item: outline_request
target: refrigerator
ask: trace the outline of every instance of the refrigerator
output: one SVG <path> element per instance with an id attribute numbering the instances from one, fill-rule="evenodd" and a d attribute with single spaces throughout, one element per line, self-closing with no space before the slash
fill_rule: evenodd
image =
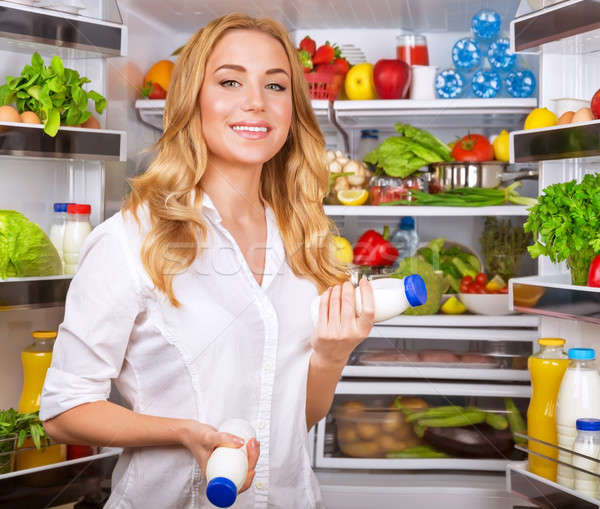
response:
<path id="1" fill-rule="evenodd" d="M 177 58 L 171 55 L 199 28 L 217 16 L 236 11 L 273 18 L 284 24 L 297 46 L 307 34 L 321 45 L 327 40 L 337 43 L 351 64 L 396 58 L 396 37 L 404 30 L 426 35 L 430 63 L 439 71 L 452 67 L 452 45 L 471 34 L 471 17 L 482 9 L 493 9 L 502 17 L 501 34 L 509 38 L 519 66 L 531 70 L 538 82 L 533 97 L 515 99 L 502 91 L 496 98 L 481 99 L 466 93 L 463 98 L 422 100 L 311 101 L 329 149 L 342 151 L 348 158 L 361 159 L 366 154 L 362 131 L 376 129 L 378 143 L 395 134 L 394 123 L 401 122 L 425 129 L 447 142 L 474 132 L 490 137 L 505 129 L 511 133 L 511 161 L 516 169 L 539 170 L 538 181 L 523 181 L 522 195 L 536 197 L 546 186 L 599 171 L 600 121 L 522 132 L 525 116 L 536 106 L 555 109 L 554 99 L 565 97 L 589 99 L 600 86 L 600 5 L 597 0 L 352 0 L 308 1 L 173 0 L 0 0 L 0 84 L 5 76 L 17 76 L 36 50 L 48 64 L 54 55 L 92 81 L 88 86 L 108 98 L 105 112 L 96 115 L 102 128 L 61 127 L 53 139 L 44 134 L 40 126 L 0 122 L 0 209 L 17 210 L 48 232 L 53 221 L 53 202 L 90 203 L 93 226 L 117 212 L 128 189 L 127 179 L 144 171 L 153 155 L 150 148 L 161 136 L 164 101 L 140 98 L 145 73 L 157 60 Z M 511 398 L 524 415 L 532 389 L 526 362 L 540 336 L 565 337 L 569 346 L 595 346 L 599 323 L 596 289 L 571 286 L 566 266 L 543 258 L 522 262 L 520 277 L 510 281 L 509 300 L 520 313 L 508 315 L 447 315 L 399 316 L 375 326 L 369 337 L 353 354 L 339 382 L 331 412 L 308 433 L 312 460 L 327 508 L 439 507 L 441 499 L 447 508 L 600 507 L 600 501 L 588 499 L 526 471 L 526 452 L 513 450 L 509 458 L 396 458 L 362 452 L 348 454 L 339 409 L 349 402 L 370 405 L 384 413 L 397 396 L 423 400 L 432 405 L 461 405 L 503 411 L 505 398 Z M 62 320 L 70 276 L 0 279 L 0 408 L 16 407 L 22 386 L 21 350 L 30 343 L 33 330 L 55 330 Z M 469 248 L 481 259 L 480 239 L 486 217 L 510 218 L 517 226 L 527 221 L 526 206 L 454 207 L 358 206 L 325 205 L 325 211 L 351 244 L 367 229 L 397 228 L 402 216 L 413 216 L 420 243 L 441 237 Z M 96 455 L 36 469 L 0 474 L 0 507 L 44 507 L 71 504 L 85 496 L 91 499 L 110 487 L 110 474 L 120 450 L 106 447 Z M 420 364 L 369 362 L 369 355 L 441 349 L 457 358 L 468 352 L 493 358 L 493 363 L 432 362 Z M 583 129 L 591 142 L 575 153 L 561 149 L 560 137 L 572 136 L 575 129 Z M 527 306 L 513 296 L 525 287 L 543 289 L 546 297 Z"/>

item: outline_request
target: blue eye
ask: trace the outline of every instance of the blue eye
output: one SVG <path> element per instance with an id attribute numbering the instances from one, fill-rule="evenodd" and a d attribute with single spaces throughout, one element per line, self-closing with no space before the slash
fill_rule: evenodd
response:
<path id="1" fill-rule="evenodd" d="M 227 87 L 237 88 L 237 87 L 241 86 L 240 83 L 234 80 L 225 80 L 221 82 L 220 85 Z"/>

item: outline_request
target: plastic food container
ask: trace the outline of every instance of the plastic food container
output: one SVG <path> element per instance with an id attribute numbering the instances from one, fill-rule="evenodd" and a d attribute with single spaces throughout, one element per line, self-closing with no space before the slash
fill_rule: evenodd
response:
<path id="1" fill-rule="evenodd" d="M 583 107 L 589 107 L 589 101 L 580 99 L 572 98 L 559 98 L 551 100 L 555 103 L 555 109 L 557 117 L 561 117 L 565 112 L 570 111 L 576 112 L 578 110 Z"/>
<path id="2" fill-rule="evenodd" d="M 375 176 L 370 180 L 369 189 L 370 201 L 371 205 L 379 205 L 382 203 L 399 200 L 405 200 L 414 201 L 411 190 L 423 190 L 424 186 L 422 179 L 418 177 L 412 176 L 405 178 L 398 178 L 386 176 Z"/>

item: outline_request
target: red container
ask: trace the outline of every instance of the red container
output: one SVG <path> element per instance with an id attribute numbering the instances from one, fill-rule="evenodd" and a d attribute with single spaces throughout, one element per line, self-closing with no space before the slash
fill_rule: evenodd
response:
<path id="1" fill-rule="evenodd" d="M 317 100 L 325 100 L 334 101 L 337 97 L 340 91 L 344 79 L 344 75 L 338 73 L 327 71 L 320 71 L 316 72 L 306 73 L 304 75 L 307 81 L 311 98 Z"/>
<path id="2" fill-rule="evenodd" d="M 401 60 L 410 65 L 422 65 L 429 66 L 428 50 L 425 36 L 414 34 L 403 34 L 398 36 L 397 37 L 397 59 Z"/>
<path id="3" fill-rule="evenodd" d="M 379 205 L 390 201 L 403 200 L 414 201 L 415 199 L 412 194 L 411 190 L 423 190 L 423 181 L 417 177 L 397 178 L 386 176 L 376 176 L 371 180 L 369 188 L 370 205 Z"/>

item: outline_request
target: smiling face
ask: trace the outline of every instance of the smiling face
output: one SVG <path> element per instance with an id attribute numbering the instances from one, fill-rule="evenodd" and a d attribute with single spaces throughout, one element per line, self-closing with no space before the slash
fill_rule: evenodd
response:
<path id="1" fill-rule="evenodd" d="M 287 139 L 292 113 L 291 76 L 290 65 L 283 46 L 273 37 L 261 32 L 249 30 L 231 30 L 216 44 L 207 62 L 205 76 L 200 95 L 200 101 L 203 135 L 208 148 L 209 164 L 217 166 L 261 166 L 279 151 Z"/>

